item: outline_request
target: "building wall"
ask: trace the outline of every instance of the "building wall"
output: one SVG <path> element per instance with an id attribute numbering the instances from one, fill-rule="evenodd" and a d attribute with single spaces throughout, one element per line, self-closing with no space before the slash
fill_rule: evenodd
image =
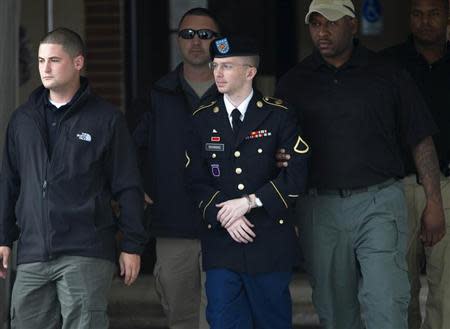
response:
<path id="1" fill-rule="evenodd" d="M 86 34 L 85 38 L 87 49 L 86 64 L 87 76 L 95 92 L 124 110 L 125 98 L 125 86 L 126 72 L 123 21 L 124 23 L 124 15 L 123 0 L 84 0 L 85 24 Z"/>

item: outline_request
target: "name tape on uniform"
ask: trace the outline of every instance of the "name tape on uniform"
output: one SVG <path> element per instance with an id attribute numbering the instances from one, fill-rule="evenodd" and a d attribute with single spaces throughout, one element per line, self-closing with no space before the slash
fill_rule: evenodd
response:
<path id="1" fill-rule="evenodd" d="M 224 144 L 220 143 L 206 143 L 205 145 L 205 149 L 206 151 L 215 152 L 223 152 L 224 150 Z"/>

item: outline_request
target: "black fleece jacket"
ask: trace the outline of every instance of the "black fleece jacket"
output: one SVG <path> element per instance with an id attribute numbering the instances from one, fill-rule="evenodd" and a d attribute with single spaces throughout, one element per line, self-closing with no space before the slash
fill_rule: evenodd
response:
<path id="1" fill-rule="evenodd" d="M 147 239 L 142 221 L 143 211 L 143 192 L 132 141 L 122 114 L 113 106 L 92 93 L 86 79 L 81 78 L 82 92 L 67 110 L 59 123 L 57 137 L 51 156 L 49 155 L 44 103 L 48 93 L 43 86 L 36 89 L 25 103 L 14 112 L 8 126 L 0 178 L 0 245 L 9 246 L 18 238 L 18 263 L 24 263 L 48 261 L 62 255 L 71 255 L 102 258 L 115 261 L 115 235 L 118 228 L 122 233 L 121 250 L 130 253 L 142 253 Z M 121 206 L 121 214 L 117 220 L 113 215 L 110 203 L 112 199 L 118 200 Z"/>

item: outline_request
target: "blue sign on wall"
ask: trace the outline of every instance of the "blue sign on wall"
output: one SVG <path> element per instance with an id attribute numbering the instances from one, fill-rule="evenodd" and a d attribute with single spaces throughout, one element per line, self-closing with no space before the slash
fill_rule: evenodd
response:
<path id="1" fill-rule="evenodd" d="M 382 8 L 381 4 L 379 0 L 364 0 L 362 7 L 362 35 L 376 35 L 380 34 L 383 30 L 383 23 Z"/>

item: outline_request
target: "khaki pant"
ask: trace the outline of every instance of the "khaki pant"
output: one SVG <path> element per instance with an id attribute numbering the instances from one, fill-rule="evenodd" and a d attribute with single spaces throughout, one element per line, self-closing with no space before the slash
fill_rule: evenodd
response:
<path id="1" fill-rule="evenodd" d="M 204 290 L 205 276 L 201 266 L 201 249 L 199 240 L 167 238 L 156 238 L 156 256 L 157 258 L 154 271 L 156 290 L 168 321 L 169 329 L 205 329 L 209 328 L 207 323 L 205 314 L 206 306 L 206 295 Z"/>
<path id="2" fill-rule="evenodd" d="M 107 329 L 109 325 L 107 313 L 107 298 L 116 265 L 106 260 L 86 257 L 70 256 L 63 256 L 51 261 L 18 265 L 16 280 L 13 288 L 11 314 L 11 329 L 51 329 L 55 328 L 70 329 Z M 62 318 L 62 327 L 59 323 Z"/>
<path id="3" fill-rule="evenodd" d="M 404 179 L 404 183 L 408 207 L 409 229 L 409 238 L 407 259 L 409 268 L 409 277 L 411 285 L 411 300 L 409 310 L 409 329 L 450 329 L 450 247 L 449 243 L 450 239 L 450 178 L 441 177 L 441 188 L 447 227 L 447 234 L 439 243 L 432 247 L 425 249 L 419 238 L 421 226 L 420 220 L 425 204 L 425 198 L 423 187 L 417 184 L 415 176 L 409 176 Z M 426 268 L 429 291 L 427 297 L 425 317 L 423 324 L 420 310 L 419 299 L 419 295 L 421 287 L 420 282 L 420 273 L 421 265 L 426 261 L 427 266 Z"/>

